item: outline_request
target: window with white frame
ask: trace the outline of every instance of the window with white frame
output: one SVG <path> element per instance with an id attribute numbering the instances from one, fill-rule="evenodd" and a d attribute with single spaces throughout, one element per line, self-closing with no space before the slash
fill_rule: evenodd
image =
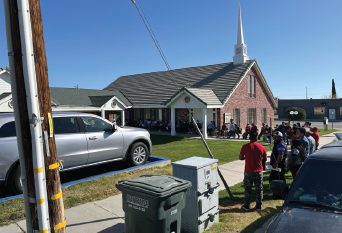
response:
<path id="1" fill-rule="evenodd" d="M 233 118 L 235 123 L 239 126 L 240 126 L 240 109 L 236 108 L 233 110 Z"/>
<path id="2" fill-rule="evenodd" d="M 266 125 L 267 121 L 267 110 L 268 109 L 264 108 L 261 110 L 262 122 L 263 123 L 265 123 Z"/>
<path id="3" fill-rule="evenodd" d="M 251 74 L 248 78 L 248 96 L 251 97 L 255 98 L 256 96 L 256 77 L 252 75 Z"/>
<path id="4" fill-rule="evenodd" d="M 257 123 L 257 119 L 256 108 L 249 108 L 247 111 L 247 123 L 251 123 L 249 124 L 253 123 L 255 124 Z"/>

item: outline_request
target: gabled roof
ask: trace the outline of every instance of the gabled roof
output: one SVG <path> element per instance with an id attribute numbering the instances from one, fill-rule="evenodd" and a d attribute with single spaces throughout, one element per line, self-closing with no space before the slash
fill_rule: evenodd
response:
<path id="1" fill-rule="evenodd" d="M 184 92 L 186 92 L 193 96 L 197 99 L 204 104 L 208 106 L 215 106 L 216 109 L 218 105 L 219 106 L 222 106 L 222 104 L 218 98 L 213 91 L 214 90 L 209 89 L 197 88 L 190 88 L 184 87 L 172 97 L 165 103 L 166 105 L 167 106 L 172 103 L 175 99 Z"/>
<path id="2" fill-rule="evenodd" d="M 222 104 L 216 95 L 213 91 L 214 90 L 209 89 L 199 88 L 184 88 L 187 90 L 192 94 L 198 98 L 203 102 L 208 105 L 222 105 Z"/>
<path id="3" fill-rule="evenodd" d="M 51 87 L 50 92 L 52 101 L 57 105 L 62 106 L 83 106 L 100 107 L 103 105 L 115 96 L 126 106 L 132 106 L 132 104 L 127 100 L 123 94 L 118 91 L 114 91 L 98 90 L 91 89 L 69 88 L 61 88 Z"/>
<path id="4" fill-rule="evenodd" d="M 211 89 L 217 97 L 220 102 L 224 103 L 229 95 L 240 81 L 255 63 L 253 59 L 244 64 L 234 65 L 233 62 L 213 65 L 185 68 L 168 71 L 155 72 L 149 73 L 125 76 L 120 77 L 104 89 L 109 90 L 118 90 L 122 92 L 134 106 L 145 105 L 165 105 L 178 91 L 184 87 L 202 89 Z"/>

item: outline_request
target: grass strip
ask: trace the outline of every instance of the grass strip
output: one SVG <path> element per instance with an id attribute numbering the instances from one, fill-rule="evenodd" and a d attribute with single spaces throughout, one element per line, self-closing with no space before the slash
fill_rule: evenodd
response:
<path id="1" fill-rule="evenodd" d="M 66 209 L 82 204 L 95 201 L 104 199 L 117 194 L 121 192 L 114 186 L 121 180 L 128 179 L 132 179 L 138 177 L 142 175 L 171 175 L 171 165 L 164 166 L 166 167 L 149 168 L 142 170 L 140 170 L 125 172 L 110 176 L 100 178 L 100 179 L 90 181 L 78 184 L 63 189 L 63 196 L 65 208 Z M 24 219 L 24 204 L 23 199 L 18 199 L 12 200 L 0 203 L 0 226 L 7 225 L 18 221 Z"/>

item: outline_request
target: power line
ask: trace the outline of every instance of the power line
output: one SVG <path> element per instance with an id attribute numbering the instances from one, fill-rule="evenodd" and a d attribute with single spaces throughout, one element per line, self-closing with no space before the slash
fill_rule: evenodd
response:
<path id="1" fill-rule="evenodd" d="M 143 10 L 136 0 L 131 0 L 131 1 L 137 10 L 138 13 L 146 28 L 156 47 L 168 71 L 172 70 L 163 51 L 160 45 L 158 40 L 153 31 L 150 23 L 149 22 L 149 21 L 145 15 L 144 11 Z"/>

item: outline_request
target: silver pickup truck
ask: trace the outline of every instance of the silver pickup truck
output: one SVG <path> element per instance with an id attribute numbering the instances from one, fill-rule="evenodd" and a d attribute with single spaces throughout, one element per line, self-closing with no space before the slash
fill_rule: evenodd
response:
<path id="1" fill-rule="evenodd" d="M 104 163 L 119 160 L 126 160 L 135 165 L 141 165 L 145 163 L 151 152 L 152 146 L 149 132 L 143 129 L 130 127 L 118 127 L 114 124 L 96 115 L 83 113 L 57 113 L 56 111 L 53 115 L 57 153 L 58 158 L 63 164 L 63 171 L 75 169 Z M 4 182 L 16 192 L 22 191 L 20 177 L 19 156 L 18 152 L 14 118 L 14 113 L 0 114 L 0 182 Z"/>

